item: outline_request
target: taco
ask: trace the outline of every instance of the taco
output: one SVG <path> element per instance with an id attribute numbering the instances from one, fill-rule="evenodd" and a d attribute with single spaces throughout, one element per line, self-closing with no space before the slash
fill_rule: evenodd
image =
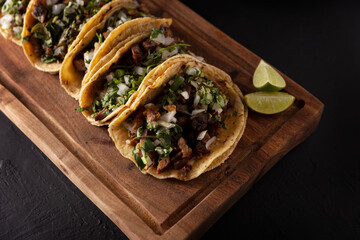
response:
<path id="1" fill-rule="evenodd" d="M 90 122 L 94 125 L 104 125 L 109 124 L 111 120 L 133 102 L 140 92 L 139 87 L 144 88 L 153 82 L 156 76 L 163 73 L 166 60 L 175 55 L 187 52 L 186 48 L 188 45 L 174 38 L 170 29 L 171 19 L 162 19 L 145 18 L 141 19 L 136 19 L 139 23 L 131 28 L 126 28 L 134 33 L 125 41 L 118 41 L 112 40 L 109 44 L 104 44 L 100 51 L 106 48 L 113 49 L 104 57 L 88 72 L 84 78 L 79 100 L 80 109 Z M 122 39 L 126 38 L 126 34 L 122 34 Z M 120 44 L 121 48 L 113 47 Z"/>
<path id="2" fill-rule="evenodd" d="M 106 11 L 110 6 L 106 4 L 112 0 L 31 0 L 24 18 L 24 29 L 22 34 L 23 40 L 23 47 L 25 54 L 31 63 L 39 70 L 52 73 L 56 73 L 60 70 L 61 64 L 67 52 L 72 50 L 77 43 L 74 41 L 82 29 L 90 29 L 98 19 L 91 18 L 100 11 Z M 85 38 L 86 32 L 83 32 L 79 39 Z"/>
<path id="3" fill-rule="evenodd" d="M 77 99 L 78 99 L 82 81 L 85 73 L 101 59 L 108 53 L 105 51 L 99 51 L 100 54 L 96 54 L 101 47 L 112 41 L 117 35 L 126 34 L 126 29 L 138 23 L 136 21 L 130 24 L 129 23 L 130 20 L 143 17 L 150 16 L 148 11 L 145 7 L 132 0 L 115 0 L 108 4 L 109 7 L 97 13 L 94 17 L 96 20 L 90 28 L 83 28 L 75 41 L 78 44 L 66 55 L 60 70 L 60 83 L 70 95 Z M 117 27 L 124 24 L 125 22 L 127 24 L 118 30 Z M 91 63 L 93 58 L 95 57 L 94 64 Z M 85 36 L 83 37 L 82 32 L 85 32 Z M 115 34 L 111 35 L 114 29 Z"/>
<path id="4" fill-rule="evenodd" d="M 21 46 L 22 45 L 21 36 L 23 29 L 23 21 L 24 17 L 29 1 L 30 0 L 0 0 L 0 6 L 1 10 L 0 15 L 0 32 L 4 38 L 11 40 L 17 44 Z"/>
<path id="5" fill-rule="evenodd" d="M 133 161 L 142 172 L 150 174 L 159 179 L 174 178 L 187 181 L 193 179 L 206 172 L 222 164 L 234 150 L 244 131 L 247 117 L 247 110 L 242 100 L 243 96 L 240 90 L 232 81 L 229 75 L 215 67 L 199 61 L 188 55 L 180 55 L 168 61 L 167 70 L 149 86 L 139 94 L 135 102 L 112 121 L 109 127 L 109 133 L 117 148 L 123 156 Z"/>

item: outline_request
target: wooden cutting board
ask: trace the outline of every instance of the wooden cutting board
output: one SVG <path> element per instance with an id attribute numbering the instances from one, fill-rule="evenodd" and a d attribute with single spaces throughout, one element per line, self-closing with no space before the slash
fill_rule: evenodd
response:
<path id="1" fill-rule="evenodd" d="M 245 132 L 234 152 L 226 162 L 220 167 L 189 182 L 182 182 L 175 180 L 158 180 L 150 176 L 143 175 L 131 162 L 121 156 L 108 135 L 106 127 L 96 127 L 89 124 L 82 114 L 74 111 L 78 104 L 60 87 L 58 77 L 38 71 L 26 60 L 21 48 L 0 37 L 0 108 L 49 158 L 82 192 L 87 195 L 130 239 L 187 239 L 201 236 L 220 217 L 262 176 L 283 156 L 312 133 L 321 118 L 323 104 L 303 88 L 287 77 L 283 75 L 287 83 L 285 91 L 295 96 L 297 100 L 293 106 L 283 113 L 268 116 L 250 112 Z M 158 0 L 150 0 L 145 3 L 155 16 L 172 17 L 174 20 L 173 27 L 179 36 L 192 45 L 192 50 L 198 55 L 205 57 L 206 61 L 222 69 L 231 75 L 235 83 L 239 85 L 244 94 L 255 91 L 252 85 L 252 76 L 260 58 L 226 35 L 178 1 Z"/>

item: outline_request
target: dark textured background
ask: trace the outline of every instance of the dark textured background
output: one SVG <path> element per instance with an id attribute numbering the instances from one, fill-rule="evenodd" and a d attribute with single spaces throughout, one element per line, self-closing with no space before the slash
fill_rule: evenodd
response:
<path id="1" fill-rule="evenodd" d="M 360 52 L 360 4 L 356 2 L 331 1 L 291 3 L 240 2 L 236 7 L 226 0 L 214 5 L 202 0 L 193 1 L 185 0 L 183 2 L 230 36 L 289 76 L 325 103 L 325 110 L 319 126 L 312 136 L 289 153 L 241 199 L 204 235 L 203 239 L 217 239 L 236 236 L 246 239 L 360 239 L 360 195 L 359 132 L 358 93 L 360 70 L 358 57 Z M 58 170 L 4 115 L 0 112 L 0 239 L 127 239 L 120 230 Z"/>

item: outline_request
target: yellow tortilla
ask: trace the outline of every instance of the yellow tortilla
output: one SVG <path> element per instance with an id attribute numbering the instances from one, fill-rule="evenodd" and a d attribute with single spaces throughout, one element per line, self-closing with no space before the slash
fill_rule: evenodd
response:
<path id="1" fill-rule="evenodd" d="M 76 99 L 78 99 L 80 94 L 81 84 L 84 77 L 84 73 L 76 69 L 73 62 L 77 56 L 93 39 L 96 35 L 96 31 L 103 29 L 106 23 L 107 19 L 115 13 L 123 8 L 127 8 L 136 7 L 133 0 L 114 0 L 108 4 L 103 7 L 83 28 L 71 46 L 71 47 L 65 57 L 59 73 L 60 79 L 60 83 L 64 88 L 67 92 L 70 95 Z M 128 34 L 125 30 L 134 24 L 137 24 L 137 19 L 122 24 L 120 29 L 113 30 L 121 33 L 125 35 Z M 97 55 L 96 60 L 103 58 L 107 53 L 106 51 L 98 50 L 99 54 Z M 110 35 L 101 46 L 100 48 L 112 41 L 112 39 L 109 39 Z M 129 23 L 133 21 L 135 23 Z"/>
<path id="2" fill-rule="evenodd" d="M 186 66 L 193 67 L 197 66 L 204 73 L 205 77 L 215 83 L 220 90 L 232 103 L 230 108 L 226 110 L 225 122 L 228 129 L 219 128 L 216 141 L 210 147 L 210 154 L 199 157 L 194 157 L 190 160 L 194 162 L 191 170 L 186 177 L 182 176 L 179 170 L 169 169 L 159 174 L 157 173 L 156 168 L 152 167 L 141 171 L 145 174 L 149 174 L 159 179 L 172 178 L 187 181 L 195 178 L 199 176 L 203 173 L 213 169 L 221 165 L 229 156 L 234 150 L 244 131 L 247 117 L 247 109 L 242 100 L 243 96 L 238 86 L 233 83 L 229 75 L 217 68 L 208 64 L 201 62 L 194 58 L 188 55 L 178 55 L 178 56 L 168 59 L 165 72 L 160 76 L 149 86 L 145 89 L 142 89 L 135 102 L 115 118 L 111 123 L 108 131 L 117 148 L 123 156 L 136 163 L 132 153 L 133 147 L 128 145 L 126 141 L 128 138 L 128 132 L 121 124 L 140 106 L 151 102 L 159 94 L 163 91 L 163 86 L 177 73 L 182 71 Z"/>
<path id="3" fill-rule="evenodd" d="M 79 101 L 80 107 L 85 108 L 91 106 L 100 80 L 101 80 L 107 75 L 110 70 L 110 67 L 120 59 L 124 54 L 130 50 L 133 45 L 138 43 L 149 37 L 152 29 L 155 27 L 159 27 L 162 25 L 170 26 L 173 20 L 169 19 L 142 18 L 127 22 L 132 25 L 131 29 L 127 26 L 123 27 L 125 24 L 119 26 L 116 30 L 122 27 L 123 31 L 112 32 L 107 38 L 112 40 L 102 46 L 99 50 L 96 55 L 102 53 L 99 51 L 110 51 L 102 59 L 92 59 L 92 64 L 94 60 L 98 61 L 96 65 L 89 68 L 91 69 L 85 76 L 83 80 L 83 85 L 80 92 Z M 126 104 L 117 108 L 103 120 L 97 121 L 92 117 L 89 111 L 83 111 L 84 116 L 88 119 L 91 124 L 99 126 L 108 125 L 113 118 L 133 103 L 143 86 L 146 86 L 152 82 L 153 75 L 163 70 L 163 68 L 165 62 L 160 65 L 148 73 L 139 87 L 139 90 L 132 95 Z"/>

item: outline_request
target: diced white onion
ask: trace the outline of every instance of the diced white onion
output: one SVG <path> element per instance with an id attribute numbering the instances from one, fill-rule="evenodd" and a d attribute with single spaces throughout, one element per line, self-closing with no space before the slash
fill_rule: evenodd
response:
<path id="1" fill-rule="evenodd" d="M 136 67 L 135 65 L 134 70 L 138 75 L 143 75 L 145 72 L 145 68 L 137 66 Z"/>
<path id="2" fill-rule="evenodd" d="M 85 67 L 88 69 L 90 65 L 90 63 L 86 63 L 92 60 L 94 56 L 94 52 L 93 51 L 89 52 L 88 51 L 84 53 L 84 57 Z"/>
<path id="3" fill-rule="evenodd" d="M 211 108 L 219 114 L 223 111 L 223 110 L 219 104 L 218 103 L 214 103 L 213 107 Z"/>
<path id="4" fill-rule="evenodd" d="M 189 95 L 187 91 L 182 92 L 181 94 L 184 98 L 185 100 L 189 99 Z"/>
<path id="5" fill-rule="evenodd" d="M 157 140 L 153 141 L 153 145 L 156 146 L 157 146 L 161 144 L 161 141 L 159 139 L 155 139 Z"/>
<path id="6" fill-rule="evenodd" d="M 170 37 L 165 37 L 165 35 L 161 33 L 159 33 L 157 37 L 153 39 L 151 39 L 158 43 L 162 44 L 166 46 L 170 45 L 173 41 L 174 43 L 174 39 Z"/>
<path id="7" fill-rule="evenodd" d="M 171 80 L 168 82 L 170 86 L 174 83 L 175 80 L 171 79 L 173 80 Z"/>
<path id="8" fill-rule="evenodd" d="M 130 85 L 130 79 L 129 75 L 125 75 L 124 78 L 124 80 L 126 85 Z"/>
<path id="9" fill-rule="evenodd" d="M 126 13 L 122 10 L 123 11 L 120 11 L 117 17 L 119 19 L 123 18 L 127 18 L 127 17 Z"/>
<path id="10" fill-rule="evenodd" d="M 126 141 L 126 144 L 130 145 L 131 142 L 128 138 Z"/>
<path id="11" fill-rule="evenodd" d="M 169 46 L 170 44 L 174 42 L 174 38 L 168 37 L 166 37 L 164 43 L 165 46 Z"/>
<path id="12" fill-rule="evenodd" d="M 203 140 L 203 139 L 205 136 L 207 132 L 207 130 L 203 130 L 205 131 L 200 132 L 197 138 L 197 140 L 201 140 L 199 141 Z"/>
<path id="13" fill-rule="evenodd" d="M 75 4 L 70 4 L 72 5 L 67 5 L 67 6 L 66 10 L 65 10 L 67 14 L 71 14 L 75 13 L 76 9 L 77 8 L 79 7 Z M 64 14 L 63 19 L 65 22 L 67 19 Z"/>
<path id="14" fill-rule="evenodd" d="M 65 24 L 60 20 L 59 19 L 56 23 L 59 27 L 64 28 Z"/>
<path id="15" fill-rule="evenodd" d="M 114 91 L 115 90 L 111 87 L 109 87 L 106 91 L 106 93 L 108 93 L 112 94 Z"/>
<path id="16" fill-rule="evenodd" d="M 194 104 L 195 108 L 199 103 L 200 101 L 200 97 L 197 93 L 194 99 Z"/>
<path id="17" fill-rule="evenodd" d="M 106 77 L 106 79 L 109 83 L 114 77 L 114 73 L 113 72 L 109 73 Z"/>
<path id="18" fill-rule="evenodd" d="M 169 123 L 169 122 L 173 122 L 176 123 L 177 121 L 176 117 L 175 119 L 176 111 L 171 111 L 166 113 L 162 115 L 161 115 L 159 119 L 165 121 Z"/>
<path id="19" fill-rule="evenodd" d="M 20 26 L 15 26 L 17 27 L 13 27 L 13 29 L 12 29 L 14 34 L 16 35 L 17 34 L 20 32 L 21 33 L 23 28 Z"/>
<path id="20" fill-rule="evenodd" d="M 142 157 L 143 158 L 141 158 L 144 163 L 147 164 L 147 159 L 145 158 L 146 154 L 144 149 L 141 149 Z"/>
<path id="21" fill-rule="evenodd" d="M 110 26 L 107 28 L 107 31 L 111 31 L 110 32 L 114 30 L 114 28 Z"/>
<path id="22" fill-rule="evenodd" d="M 213 137 L 209 139 L 206 143 L 206 149 L 209 149 L 210 145 L 216 140 L 216 136 L 213 136 Z"/>
<path id="23" fill-rule="evenodd" d="M 11 27 L 11 23 L 14 19 L 13 15 L 7 14 L 3 16 L 0 20 L 0 24 L 2 29 L 9 29 Z"/>
<path id="24" fill-rule="evenodd" d="M 205 111 L 205 109 L 196 109 L 192 111 L 191 115 L 194 116 Z"/>
<path id="25" fill-rule="evenodd" d="M 170 52 L 168 50 L 164 50 L 163 52 L 162 50 L 162 60 L 168 59 L 169 55 L 170 57 Z"/>
<path id="26" fill-rule="evenodd" d="M 149 166 L 149 167 L 153 165 L 153 162 L 150 157 L 147 157 L 146 161 L 147 159 L 147 166 Z"/>
<path id="27" fill-rule="evenodd" d="M 119 103 L 124 101 L 124 97 L 122 96 L 120 96 L 116 98 L 116 102 Z"/>
<path id="28" fill-rule="evenodd" d="M 50 6 L 55 4 L 59 1 L 57 0 L 46 0 L 47 7 L 48 6 Z"/>
<path id="29" fill-rule="evenodd" d="M 119 89 L 117 93 L 118 95 L 123 96 L 129 88 L 126 84 L 122 83 L 120 83 L 117 85 Z"/>
<path id="30" fill-rule="evenodd" d="M 163 155 L 164 154 L 163 149 L 159 148 L 157 148 L 156 151 L 159 155 Z"/>
<path id="31" fill-rule="evenodd" d="M 165 50 L 162 52 L 162 60 L 166 60 L 166 59 L 170 58 L 170 57 L 175 55 L 178 54 L 178 50 L 176 47 L 174 50 L 170 52 L 171 51 Z"/>
<path id="32" fill-rule="evenodd" d="M 124 23 L 128 21 L 128 18 L 126 17 L 121 17 L 122 24 L 123 23 Z"/>
<path id="33" fill-rule="evenodd" d="M 195 81 L 191 81 L 190 84 L 196 88 L 197 91 L 199 87 L 198 85 Z"/>
<path id="34" fill-rule="evenodd" d="M 170 128 L 175 127 L 175 124 L 167 122 L 162 120 L 158 120 L 157 123 L 161 126 L 166 128 Z"/>
<path id="35" fill-rule="evenodd" d="M 84 0 L 76 0 L 76 3 L 81 6 L 84 6 Z"/>
<path id="36" fill-rule="evenodd" d="M 67 5 L 63 4 L 59 3 L 61 4 L 56 4 L 52 6 L 52 13 L 55 15 L 59 15 L 63 10 L 66 6 Z"/>
<path id="37" fill-rule="evenodd" d="M 193 76 L 201 72 L 199 68 L 198 67 L 195 67 L 187 69 L 186 73 L 189 75 Z"/>
<path id="38" fill-rule="evenodd" d="M 54 55 L 61 54 L 62 52 L 61 48 L 56 48 L 54 52 Z"/>
<path id="39" fill-rule="evenodd" d="M 152 40 L 158 43 L 159 43 L 163 44 L 165 40 L 165 35 L 161 33 L 159 33 L 157 37 L 153 39 Z"/>

